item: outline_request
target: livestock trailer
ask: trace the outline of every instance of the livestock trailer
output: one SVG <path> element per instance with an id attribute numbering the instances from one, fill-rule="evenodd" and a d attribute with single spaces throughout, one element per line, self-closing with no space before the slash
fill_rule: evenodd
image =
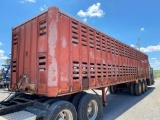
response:
<path id="1" fill-rule="evenodd" d="M 49 9 L 12 29 L 12 51 L 11 74 L 11 91 L 18 91 L 15 95 L 1 102 L 0 114 L 2 118 L 16 117 L 20 116 L 21 119 L 25 119 L 25 117 L 36 119 L 53 120 L 96 120 L 103 114 L 102 105 L 106 106 L 106 87 L 109 87 L 110 93 L 114 94 L 124 89 L 129 88 L 132 94 L 139 96 L 139 95 L 147 90 L 147 85 L 151 85 L 155 82 L 150 76 L 150 67 L 147 55 L 125 44 L 102 32 L 80 21 L 55 7 L 50 7 Z M 84 92 L 84 90 L 102 90 L 102 98 L 95 95 Z"/>

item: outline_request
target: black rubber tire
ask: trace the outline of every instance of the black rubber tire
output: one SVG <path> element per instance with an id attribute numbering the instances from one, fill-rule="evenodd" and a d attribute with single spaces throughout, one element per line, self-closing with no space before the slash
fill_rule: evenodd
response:
<path id="1" fill-rule="evenodd" d="M 63 110 L 67 110 L 66 109 L 70 111 L 72 113 L 73 119 L 73 120 L 77 120 L 77 115 L 75 107 L 69 102 L 65 101 L 56 101 L 58 102 L 54 102 L 49 108 L 46 115 L 43 119 L 44 120 L 56 120 L 57 115 Z"/>
<path id="2" fill-rule="evenodd" d="M 130 83 L 130 93 L 133 95 L 135 95 L 135 83 Z"/>
<path id="3" fill-rule="evenodd" d="M 57 99 L 50 99 L 46 101 L 43 103 L 51 105 L 52 104 L 55 102 L 60 101 Z"/>
<path id="4" fill-rule="evenodd" d="M 153 86 L 155 82 L 153 78 L 152 80 L 152 84 Z"/>
<path id="5" fill-rule="evenodd" d="M 140 96 L 142 91 L 141 88 L 141 83 L 139 82 L 137 83 L 135 83 L 135 94 L 136 96 Z"/>
<path id="6" fill-rule="evenodd" d="M 79 103 L 77 112 L 78 118 L 78 120 L 88 120 L 87 113 L 88 104 L 89 104 L 91 100 L 92 100 L 96 101 L 98 108 L 97 115 L 95 119 L 93 120 L 99 120 L 99 118 L 100 118 L 103 111 L 103 107 L 101 102 L 99 98 L 95 95 L 91 94 L 85 94 L 81 99 Z"/>
<path id="7" fill-rule="evenodd" d="M 86 92 L 81 92 L 77 94 L 76 94 L 72 100 L 71 102 L 75 107 L 77 111 L 78 107 L 79 102 L 82 97 L 82 96 L 86 94 Z"/>
<path id="8" fill-rule="evenodd" d="M 111 86 L 109 86 L 108 89 L 111 95 L 112 93 L 113 95 L 111 88 Z"/>
<path id="9" fill-rule="evenodd" d="M 146 90 L 145 86 L 145 82 L 143 80 L 141 83 L 141 93 L 144 94 L 145 92 L 145 88 Z"/>
<path id="10" fill-rule="evenodd" d="M 154 84 L 154 80 L 152 79 L 148 79 L 148 85 L 150 86 Z"/>
<path id="11" fill-rule="evenodd" d="M 111 92 L 109 93 L 114 94 L 118 93 L 117 86 L 115 85 L 111 86 L 110 85 L 110 90 Z"/>
<path id="12" fill-rule="evenodd" d="M 147 85 L 150 86 L 152 85 L 152 80 L 151 79 L 147 79 Z"/>
<path id="13" fill-rule="evenodd" d="M 149 80 L 149 86 L 153 85 L 152 84 L 152 80 L 150 78 Z"/>
<path id="14" fill-rule="evenodd" d="M 145 85 L 145 90 L 146 92 L 148 88 L 147 85 L 147 81 L 146 80 L 144 81 Z"/>

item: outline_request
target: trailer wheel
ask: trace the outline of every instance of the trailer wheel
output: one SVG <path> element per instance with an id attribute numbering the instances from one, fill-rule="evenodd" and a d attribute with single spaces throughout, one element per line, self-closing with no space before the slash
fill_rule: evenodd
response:
<path id="1" fill-rule="evenodd" d="M 74 106 L 70 103 L 66 101 L 58 101 L 54 103 L 49 107 L 49 108 L 46 115 L 43 120 L 77 120 L 77 114 Z"/>
<path id="2" fill-rule="evenodd" d="M 152 84 L 152 83 L 151 79 L 147 80 L 149 81 L 148 85 L 151 86 Z"/>
<path id="3" fill-rule="evenodd" d="M 151 79 L 147 79 L 147 85 L 150 86 L 152 85 L 152 80 Z"/>
<path id="4" fill-rule="evenodd" d="M 113 94 L 111 90 L 111 86 L 108 86 L 108 87 L 110 94 Z"/>
<path id="5" fill-rule="evenodd" d="M 77 111 L 78 108 L 78 105 L 80 100 L 82 97 L 82 96 L 86 94 L 86 92 L 81 92 L 77 94 L 76 94 L 72 100 L 71 104 L 72 103 L 75 107 Z"/>
<path id="6" fill-rule="evenodd" d="M 78 114 L 78 120 L 98 120 L 100 118 L 102 110 L 102 104 L 99 102 L 101 102 L 97 96 L 92 94 L 85 94 L 81 99 L 79 103 L 77 112 Z"/>
<path id="7" fill-rule="evenodd" d="M 110 93 L 112 94 L 116 94 L 118 92 L 117 87 L 116 85 L 111 85 L 113 86 L 109 86 Z"/>
<path id="8" fill-rule="evenodd" d="M 135 95 L 135 83 L 131 83 L 130 86 L 130 91 L 132 95 Z"/>
<path id="9" fill-rule="evenodd" d="M 142 91 L 141 83 L 139 82 L 135 84 L 135 94 L 136 96 L 140 96 Z"/>
<path id="10" fill-rule="evenodd" d="M 143 80 L 141 83 L 141 87 L 142 91 L 141 89 L 143 95 L 143 93 L 144 93 L 146 88 L 145 87 L 145 82 Z"/>
<path id="11" fill-rule="evenodd" d="M 145 85 L 145 91 L 147 91 L 147 81 L 146 80 L 144 81 Z"/>
<path id="12" fill-rule="evenodd" d="M 152 79 L 148 79 L 148 85 L 150 86 L 154 84 L 154 80 Z"/>

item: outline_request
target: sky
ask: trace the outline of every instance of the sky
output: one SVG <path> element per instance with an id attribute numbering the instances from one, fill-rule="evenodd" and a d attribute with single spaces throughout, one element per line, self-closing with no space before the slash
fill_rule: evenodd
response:
<path id="1" fill-rule="evenodd" d="M 156 70 L 160 70 L 160 11 L 160 0 L 1 0 L 1 5 L 0 9 L 1 13 L 0 22 L 0 65 L 4 63 L 4 61 L 7 57 L 7 55 L 11 53 L 11 32 L 12 28 L 29 19 L 51 6 L 55 6 L 75 17 L 82 21 L 83 21 L 97 29 L 137 49 L 138 37 L 140 40 L 140 50 L 149 56 L 150 65 Z"/>

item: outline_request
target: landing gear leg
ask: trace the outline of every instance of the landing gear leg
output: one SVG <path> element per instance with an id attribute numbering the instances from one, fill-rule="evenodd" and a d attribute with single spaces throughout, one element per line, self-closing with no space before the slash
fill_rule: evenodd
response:
<path id="1" fill-rule="evenodd" d="M 103 106 L 107 106 L 106 95 L 107 90 L 108 92 L 108 87 L 106 92 L 104 87 L 103 89 L 102 87 L 102 98 Z"/>

